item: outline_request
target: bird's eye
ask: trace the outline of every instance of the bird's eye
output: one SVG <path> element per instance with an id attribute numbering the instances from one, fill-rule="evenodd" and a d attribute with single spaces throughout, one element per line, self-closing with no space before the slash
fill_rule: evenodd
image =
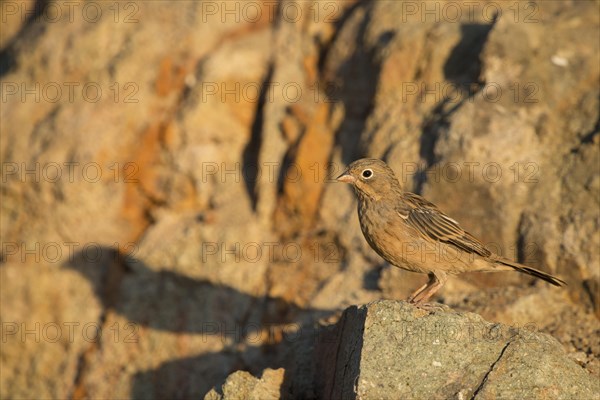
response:
<path id="1" fill-rule="evenodd" d="M 370 169 L 366 169 L 362 171 L 362 176 L 366 179 L 368 179 L 372 177 L 373 175 L 373 171 Z"/>

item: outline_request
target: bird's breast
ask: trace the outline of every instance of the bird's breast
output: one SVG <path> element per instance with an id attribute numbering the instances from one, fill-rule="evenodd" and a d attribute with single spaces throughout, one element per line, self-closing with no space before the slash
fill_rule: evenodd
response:
<path id="1" fill-rule="evenodd" d="M 391 247 L 403 238 L 398 234 L 402 231 L 395 220 L 392 210 L 388 209 L 385 205 L 374 201 L 370 201 L 366 200 L 358 203 L 358 212 L 361 229 L 366 240 L 374 250 L 387 260 L 390 254 Z"/>
<path id="2" fill-rule="evenodd" d="M 413 257 L 417 239 L 411 234 L 409 229 L 401 219 L 392 206 L 387 208 L 385 204 L 379 204 L 376 202 L 364 201 L 359 203 L 358 208 L 359 220 L 362 232 L 369 245 L 383 258 L 391 264 L 411 271 L 420 272 L 427 272 L 418 260 Z"/>

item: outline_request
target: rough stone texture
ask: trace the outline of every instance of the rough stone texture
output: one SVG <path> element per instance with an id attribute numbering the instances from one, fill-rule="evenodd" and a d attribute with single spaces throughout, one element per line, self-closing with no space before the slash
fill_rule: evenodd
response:
<path id="1" fill-rule="evenodd" d="M 507 287 L 495 288 L 465 296 L 458 295 L 449 297 L 448 302 L 453 308 L 463 311 L 476 312 L 486 319 L 514 326 L 523 327 L 549 333 L 562 343 L 569 356 L 593 374 L 598 375 L 600 371 L 600 357 L 596 356 L 600 353 L 600 324 L 594 315 L 583 310 L 565 299 L 567 295 L 564 291 L 559 291 L 540 286 L 525 288 Z M 545 309 L 553 309 L 554 318 L 548 318 Z"/>
<path id="2" fill-rule="evenodd" d="M 243 371 L 236 372 L 228 377 L 222 387 L 222 393 L 218 393 L 214 388 L 205 396 L 205 400 L 266 400 L 273 400 L 281 398 L 281 389 L 284 377 L 284 369 L 281 368 L 276 370 L 268 369 L 264 370 L 260 379 L 257 379 L 247 372 Z"/>
<path id="3" fill-rule="evenodd" d="M 517 12 L 507 3 L 495 19 L 483 13 L 484 1 L 471 14 L 465 4 L 459 19 L 444 11 L 424 17 L 422 3 L 397 1 L 265 2 L 258 18 L 240 3 L 238 15 L 226 14 L 222 2 L 95 2 L 88 7 L 43 1 L 1 2 L 3 20 L 0 35 L 0 152 L 2 175 L 0 210 L 2 335 L 0 387 L 1 398 L 197 398 L 218 386 L 235 370 L 247 370 L 256 377 L 267 368 L 285 367 L 285 377 L 303 375 L 291 387 L 291 393 L 311 395 L 309 350 L 318 319 L 335 322 L 344 308 L 383 297 L 401 299 L 426 278 L 389 267 L 367 247 L 357 223 L 354 198 L 349 188 L 331 183 L 330 177 L 358 156 L 385 157 L 409 189 L 423 193 L 495 249 L 523 262 L 559 275 L 569 282 L 565 297 L 541 284 L 528 288 L 528 278 L 517 274 L 472 274 L 449 282 L 437 299 L 476 310 L 491 320 L 533 319 L 540 329 L 555 334 L 576 361 L 598 375 L 598 325 L 593 313 L 600 318 L 600 236 L 599 111 L 599 16 L 594 1 L 520 3 Z M 486 165 L 492 162 L 503 173 L 498 181 Z M 514 286 L 498 296 L 497 287 Z M 53 341 L 57 323 L 62 336 Z M 461 177 L 450 174 L 458 165 Z"/>
<path id="4" fill-rule="evenodd" d="M 330 344 L 335 350 L 334 367 L 316 371 L 325 375 L 326 387 L 320 398 L 349 398 L 372 399 L 413 398 L 445 399 L 450 398 L 492 399 L 501 398 L 563 399 L 596 398 L 600 395 L 600 382 L 567 357 L 559 342 L 550 336 L 527 328 L 516 328 L 483 320 L 480 316 L 472 313 L 458 313 L 445 308 L 430 313 L 403 302 L 379 301 L 361 307 L 347 310 L 337 327 L 340 340 Z"/>
<path id="5" fill-rule="evenodd" d="M 355 393 L 356 377 L 360 375 L 361 366 L 359 354 L 363 345 L 364 338 L 362 334 L 365 328 L 366 311 L 353 306 L 345 311 L 337 324 L 325 331 L 320 340 L 313 344 L 315 363 L 314 377 L 316 398 L 353 398 Z"/>

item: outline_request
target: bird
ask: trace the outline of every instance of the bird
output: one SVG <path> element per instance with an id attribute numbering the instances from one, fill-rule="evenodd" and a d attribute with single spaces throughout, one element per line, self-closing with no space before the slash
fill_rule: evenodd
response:
<path id="1" fill-rule="evenodd" d="M 426 306 L 428 301 L 446 282 L 449 276 L 472 271 L 488 272 L 513 270 L 533 276 L 556 286 L 567 285 L 563 280 L 528 266 L 513 261 L 493 253 L 485 247 L 481 241 L 463 229 L 457 221 L 444 213 L 434 204 L 419 195 L 404 190 L 391 168 L 382 160 L 371 158 L 364 158 L 352 162 L 336 180 L 353 185 L 358 201 L 357 207 L 361 230 L 370 247 L 391 265 L 413 272 L 428 274 L 429 281 L 409 296 L 408 302 L 420 306 Z"/>

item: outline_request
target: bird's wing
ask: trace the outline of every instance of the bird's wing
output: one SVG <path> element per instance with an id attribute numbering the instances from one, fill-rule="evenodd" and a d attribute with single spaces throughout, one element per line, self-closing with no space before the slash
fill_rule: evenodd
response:
<path id="1" fill-rule="evenodd" d="M 492 253 L 476 238 L 461 228 L 457 222 L 444 214 L 432 203 L 413 193 L 405 192 L 403 196 L 405 200 L 402 204 L 397 207 L 397 211 L 401 218 L 421 236 L 425 239 L 448 243 L 453 245 L 462 250 L 471 253 L 475 253 L 486 258 Z"/>

